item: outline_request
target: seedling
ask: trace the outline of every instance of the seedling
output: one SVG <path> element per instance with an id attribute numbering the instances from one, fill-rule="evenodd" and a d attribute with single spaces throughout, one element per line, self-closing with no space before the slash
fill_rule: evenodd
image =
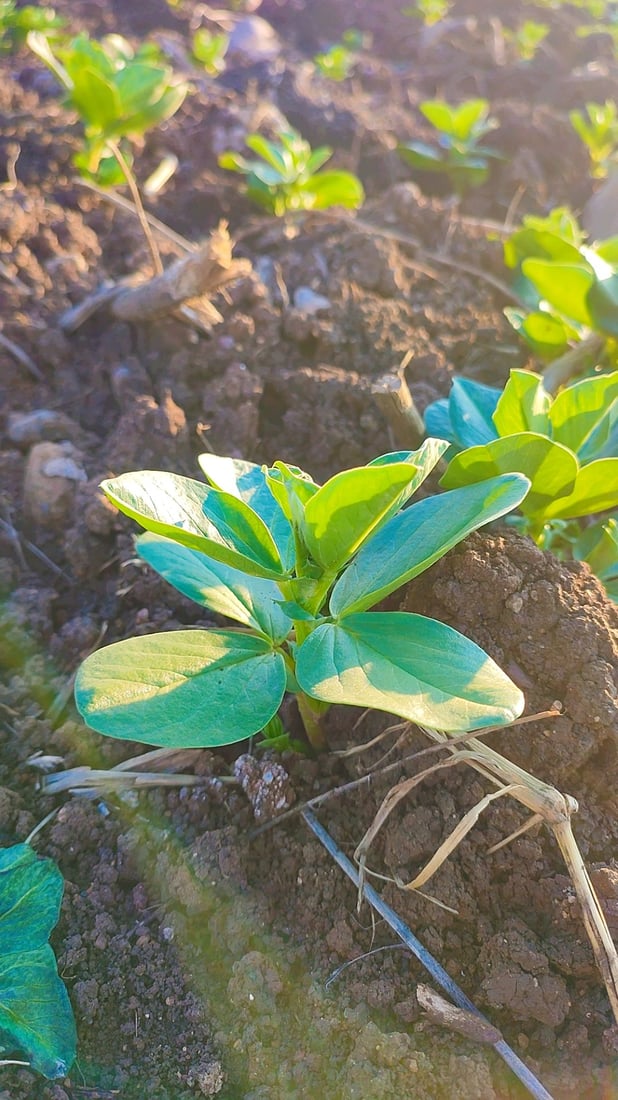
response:
<path id="1" fill-rule="evenodd" d="M 66 988 L 58 975 L 56 961 L 48 939 L 58 920 L 63 892 L 63 879 L 52 860 L 39 858 L 27 842 L 0 850 L 0 1053 L 4 1055 L 18 1051 L 28 1059 L 27 1065 L 51 1080 L 66 1076 L 75 1058 L 76 1038 L 74 1019 Z"/>
<path id="2" fill-rule="evenodd" d="M 533 60 L 539 48 L 549 33 L 550 25 L 532 20 L 526 20 L 514 29 L 504 27 L 503 34 L 505 39 L 519 58 L 523 61 L 529 61 Z"/>
<path id="3" fill-rule="evenodd" d="M 244 174 L 249 198 L 275 215 L 281 216 L 290 211 L 321 209 L 337 206 L 356 209 L 364 200 L 363 186 L 356 176 L 346 171 L 319 171 L 332 155 L 332 149 L 326 146 L 313 150 L 297 131 L 291 130 L 280 134 L 278 142 L 272 142 L 258 134 L 251 134 L 245 140 L 247 146 L 259 158 L 250 160 L 235 152 L 225 152 L 219 158 L 219 164 L 222 168 Z"/>
<path id="4" fill-rule="evenodd" d="M 433 26 L 446 18 L 451 10 L 452 4 L 449 0 L 416 0 L 415 4 L 406 7 L 402 9 L 402 14 L 415 18 L 421 19 L 426 27 Z"/>
<path id="5" fill-rule="evenodd" d="M 572 125 L 589 150 L 593 178 L 605 178 L 618 163 L 618 111 L 614 100 L 606 100 L 603 104 L 591 102 L 585 105 L 585 112 L 574 110 L 570 112 L 569 117 Z"/>
<path id="6" fill-rule="evenodd" d="M 229 45 L 229 35 L 225 33 L 214 34 L 205 28 L 199 28 L 194 34 L 192 44 L 192 52 L 194 57 L 203 67 L 209 75 L 216 76 L 225 69 L 225 58 Z"/>
<path id="7" fill-rule="evenodd" d="M 16 50 L 25 44 L 29 32 L 35 31 L 40 33 L 49 39 L 58 39 L 66 23 L 62 17 L 57 15 L 53 9 L 28 5 L 18 8 L 14 0 L 0 0 L 0 53 L 6 53 Z"/>
<path id="8" fill-rule="evenodd" d="M 449 397 L 431 404 L 424 415 L 427 432 L 437 432 L 452 443 L 451 460 L 440 484 L 450 490 L 479 482 L 499 474 L 517 471 L 529 477 L 530 489 L 519 507 L 523 518 L 516 524 L 541 545 L 565 557 L 572 557 L 571 546 L 582 530 L 568 523 L 618 506 L 618 371 L 586 379 L 562 390 L 554 400 L 546 390 L 541 375 L 515 369 L 503 391 L 462 378 L 455 379 Z M 602 571 L 608 566 L 604 549 Z"/>
<path id="9" fill-rule="evenodd" d="M 504 263 L 515 272 L 514 287 L 518 295 L 530 307 L 504 310 L 510 322 L 539 357 L 550 362 L 564 355 L 568 348 L 581 343 L 584 357 L 590 344 L 591 335 L 595 337 L 593 350 L 597 360 L 609 364 L 616 362 L 616 341 L 618 337 L 618 236 L 588 247 L 583 243 L 584 235 L 572 214 L 564 208 L 558 208 L 547 218 L 526 217 L 522 225 L 504 244 Z"/>
<path id="10" fill-rule="evenodd" d="M 613 516 L 607 519 L 602 519 L 584 530 L 573 544 L 572 552 L 575 559 L 587 562 L 592 570 L 603 584 L 609 596 L 614 602 L 618 603 L 618 516 Z"/>
<path id="11" fill-rule="evenodd" d="M 315 55 L 313 59 L 314 63 L 324 77 L 338 82 L 342 82 L 349 77 L 357 61 L 358 51 L 371 44 L 371 37 L 353 29 L 348 29 L 342 36 L 342 41 L 331 45 L 329 49 Z"/>
<path id="12" fill-rule="evenodd" d="M 483 138 L 498 125 L 489 115 L 489 103 L 483 99 L 467 100 L 457 107 L 440 100 L 426 101 L 420 105 L 420 111 L 438 133 L 438 146 L 422 142 L 414 142 L 398 147 L 400 155 L 415 168 L 428 172 L 446 175 L 455 193 L 461 197 L 471 188 L 478 186 L 487 179 L 491 159 L 501 156 L 497 151 L 481 144 Z"/>
<path id="13" fill-rule="evenodd" d="M 183 102 L 188 89 L 186 84 L 175 79 L 170 68 L 161 62 L 157 48 L 145 43 L 135 52 L 126 40 L 117 35 L 111 35 L 98 42 L 82 33 L 54 53 L 44 35 L 32 32 L 28 36 L 28 44 L 52 71 L 66 91 L 66 103 L 78 113 L 85 127 L 85 148 L 75 158 L 76 167 L 84 175 L 107 184 L 124 183 L 132 160 L 126 141 L 139 137 L 174 114 Z"/>
<path id="14" fill-rule="evenodd" d="M 137 553 L 176 588 L 202 605 L 241 624 L 241 629 L 182 630 L 121 641 L 89 656 L 78 671 L 75 690 L 78 710 L 93 728 L 110 736 L 165 746 L 214 746 L 235 742 L 269 728 L 286 691 L 294 694 L 311 745 L 324 747 L 320 719 L 333 702 L 375 708 L 451 732 L 510 722 L 523 710 L 523 694 L 479 647 L 443 623 L 416 614 L 367 610 L 436 561 L 473 530 L 505 514 L 524 499 L 529 482 L 519 474 L 503 475 L 404 507 L 448 447 L 444 441 L 428 439 L 417 452 L 396 452 L 334 476 L 321 487 L 299 469 L 279 461 L 271 468 L 206 454 L 199 459 L 209 485 L 170 473 L 136 472 L 102 483 L 108 498 L 149 532 L 137 539 Z"/>

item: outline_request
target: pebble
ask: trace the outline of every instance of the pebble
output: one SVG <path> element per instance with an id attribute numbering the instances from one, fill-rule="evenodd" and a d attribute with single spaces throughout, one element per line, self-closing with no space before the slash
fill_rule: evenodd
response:
<path id="1" fill-rule="evenodd" d="M 24 508 L 30 519 L 35 523 L 45 527 L 59 526 L 67 522 L 71 516 L 77 484 L 88 479 L 82 464 L 82 455 L 69 441 L 60 442 L 41 442 L 34 445 L 28 455 L 24 480 Z"/>
<path id="2" fill-rule="evenodd" d="M 228 52 L 242 55 L 244 60 L 254 63 L 272 59 L 280 53 L 280 39 L 270 24 L 260 16 L 254 15 L 249 15 L 237 22 L 230 34 Z"/>
<path id="3" fill-rule="evenodd" d="M 324 296 L 317 293 L 307 286 L 299 286 L 294 293 L 294 307 L 306 313 L 313 314 L 331 309 L 331 301 Z"/>
<path id="4" fill-rule="evenodd" d="M 24 413 L 13 413 L 8 416 L 7 433 L 10 441 L 20 446 L 30 446 L 41 441 L 60 441 L 67 440 L 76 442 L 82 433 L 80 426 L 69 417 L 58 411 L 46 409 L 39 409 Z"/>

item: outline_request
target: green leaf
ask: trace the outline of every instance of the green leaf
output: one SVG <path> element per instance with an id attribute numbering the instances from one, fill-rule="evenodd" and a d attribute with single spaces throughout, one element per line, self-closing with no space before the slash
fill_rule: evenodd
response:
<path id="1" fill-rule="evenodd" d="M 405 145 L 398 145 L 398 151 L 402 158 L 415 168 L 425 171 L 436 172 L 445 171 L 444 153 L 428 144 L 423 142 L 412 142 Z"/>
<path id="2" fill-rule="evenodd" d="M 120 97 L 114 85 L 99 72 L 85 65 L 71 72 L 73 86 L 70 93 L 70 101 L 85 122 L 87 128 L 92 128 L 109 135 L 115 133 L 118 120 L 122 115 L 122 110 Z"/>
<path id="3" fill-rule="evenodd" d="M 305 505 L 318 490 L 318 487 L 308 475 L 297 467 L 288 465 L 281 461 L 277 461 L 272 468 L 266 470 L 265 477 L 270 492 L 277 501 L 285 516 L 294 529 L 300 531 L 303 525 Z"/>
<path id="4" fill-rule="evenodd" d="M 443 439 L 461 446 L 460 442 L 457 438 L 450 416 L 448 398 L 442 398 L 430 404 L 425 410 L 424 415 L 425 429 L 431 436 Z"/>
<path id="5" fill-rule="evenodd" d="M 496 440 L 483 446 L 473 447 L 459 453 L 450 463 L 440 483 L 445 488 L 450 489 L 483 481 L 498 474 L 519 472 L 525 475 L 531 482 L 530 490 L 521 506 L 525 514 L 543 511 L 557 498 L 566 496 L 573 488 L 578 471 L 578 463 L 572 452 L 563 446 L 535 433 L 523 432 Z"/>
<path id="6" fill-rule="evenodd" d="M 589 327 L 593 327 L 593 320 L 587 304 L 587 294 L 597 279 L 591 267 L 580 256 L 580 262 L 575 264 L 552 262 L 534 258 L 525 259 L 521 266 L 524 276 L 531 281 L 538 292 L 550 305 L 571 320 Z"/>
<path id="7" fill-rule="evenodd" d="M 362 205 L 365 197 L 364 189 L 359 179 L 352 173 L 340 170 L 322 171 L 311 177 L 302 190 L 311 195 L 310 208 L 319 210 L 335 206 L 341 206 L 347 209 L 356 209 Z"/>
<path id="8" fill-rule="evenodd" d="M 502 516 L 521 503 L 530 482 L 517 475 L 510 475 L 428 498 L 413 505 L 388 521 L 353 560 L 335 584 L 330 600 L 330 610 L 333 615 L 340 616 L 366 610 L 405 583 L 421 573 L 474 530 Z"/>
<path id="9" fill-rule="evenodd" d="M 273 495 L 266 478 L 266 468 L 250 462 L 231 458 L 216 456 L 208 453 L 198 456 L 198 461 L 205 475 L 214 487 L 241 499 L 261 518 L 271 533 L 285 569 L 290 570 L 294 563 L 294 540 L 292 528 L 283 510 Z"/>
<path id="10" fill-rule="evenodd" d="M 259 515 L 246 503 L 234 495 L 212 488 L 208 492 L 203 505 L 203 510 L 206 517 L 214 526 L 221 538 L 236 551 L 266 568 L 280 574 L 285 572 L 275 543 L 266 525 Z"/>
<path id="11" fill-rule="evenodd" d="M 401 612 L 371 612 L 351 615 L 341 623 L 325 623 L 316 628 L 297 650 L 296 676 L 304 693 L 324 701 L 373 708 L 395 714 L 428 727 L 453 732 L 462 732 L 495 724 L 509 724 L 523 711 L 524 696 L 483 650 L 448 626 L 423 616 Z"/>
<path id="12" fill-rule="evenodd" d="M 500 437 L 528 431 L 549 435 L 550 423 L 548 414 L 552 399 L 544 388 L 542 376 L 532 372 L 520 370 L 511 370 L 509 379 L 497 404 L 493 417 L 493 422 Z"/>
<path id="13" fill-rule="evenodd" d="M 509 239 L 504 243 L 504 259 L 506 266 L 515 269 L 520 267 L 522 261 L 533 258 L 570 264 L 578 264 L 582 261 L 577 242 L 545 228 L 541 228 L 531 223 L 533 219 L 526 218 L 523 227 L 515 231 Z"/>
<path id="14" fill-rule="evenodd" d="M 166 747 L 212 747 L 236 742 L 257 733 L 278 710 L 285 690 L 286 678 L 284 658 L 264 638 L 235 631 L 215 630 L 180 630 L 128 639 L 101 649 L 86 659 L 76 675 L 75 696 L 79 713 L 92 728 L 108 736 Z"/>
<path id="15" fill-rule="evenodd" d="M 221 615 L 225 616 L 266 635 L 275 642 L 284 641 L 293 625 L 281 607 L 281 591 L 273 581 L 250 576 L 225 564 L 208 558 L 204 554 L 157 535 L 149 533 L 136 539 L 136 549 L 140 557 L 167 581 L 187 597 Z"/>
<path id="16" fill-rule="evenodd" d="M 76 1056 L 76 1035 L 71 1005 L 64 985 L 58 975 L 55 957 L 47 940 L 58 919 L 63 891 L 63 877 L 51 860 L 38 858 L 28 844 L 18 844 L 0 851 L 0 1034 L 4 1050 L 15 1048 L 23 1052 L 35 1070 L 52 1079 L 66 1076 Z"/>
<path id="17" fill-rule="evenodd" d="M 602 519 L 593 524 L 584 531 L 573 548 L 574 559 L 587 561 L 592 571 L 603 581 L 614 579 L 618 579 L 618 523 L 616 518 L 611 517 L 607 519 Z"/>
<path id="18" fill-rule="evenodd" d="M 586 379 L 564 388 L 553 401 L 549 415 L 553 438 L 577 453 L 607 413 L 618 396 L 618 371 Z"/>
<path id="19" fill-rule="evenodd" d="M 412 479 L 403 492 L 400 507 L 408 500 L 426 479 L 449 448 L 448 443 L 442 438 L 428 437 L 417 450 L 392 452 L 378 457 L 366 464 L 370 467 L 404 462 L 408 463 L 416 468 Z"/>
<path id="20" fill-rule="evenodd" d="M 549 503 L 543 511 L 544 518 L 575 518 L 607 510 L 618 505 L 618 456 L 594 461 L 579 470 L 573 490 L 568 496 L 564 496 Z"/>
<path id="21" fill-rule="evenodd" d="M 401 498 L 402 493 L 414 478 L 415 467 L 404 463 L 349 469 L 334 476 L 311 497 L 306 504 L 302 529 L 303 537 L 313 559 L 328 571 L 336 572 L 357 550 Z"/>
<path id="22" fill-rule="evenodd" d="M 124 513 L 142 525 L 145 529 L 164 536 L 250 574 L 277 580 L 284 572 L 280 565 L 277 569 L 272 563 L 279 556 L 267 544 L 267 540 L 251 539 L 251 531 L 242 530 L 244 518 L 231 513 L 232 529 L 237 518 L 239 527 L 238 542 L 245 536 L 248 542 L 242 542 L 243 547 L 250 545 L 256 556 L 250 557 L 238 548 L 232 536 L 221 534 L 205 515 L 204 508 L 207 498 L 216 491 L 197 481 L 167 472 L 140 471 L 126 474 L 100 484 L 103 490 L 111 501 Z"/>
<path id="23" fill-rule="evenodd" d="M 615 337 L 618 337 L 618 272 L 603 278 L 597 279 L 588 292 L 587 305 L 595 329 Z"/>
<path id="24" fill-rule="evenodd" d="M 561 318 L 545 311 L 537 310 L 527 313 L 523 310 L 510 307 L 506 307 L 503 312 L 511 325 L 540 358 L 551 361 L 567 349 L 569 340 L 573 334 L 573 329 Z"/>
<path id="25" fill-rule="evenodd" d="M 488 442 L 496 438 L 497 433 L 493 421 L 493 414 L 500 396 L 500 390 L 465 378 L 454 378 L 449 400 L 449 414 L 457 439 L 464 448 Z"/>

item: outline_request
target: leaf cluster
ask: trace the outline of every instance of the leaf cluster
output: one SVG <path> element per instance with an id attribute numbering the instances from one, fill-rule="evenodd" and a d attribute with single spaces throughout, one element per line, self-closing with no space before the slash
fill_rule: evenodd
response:
<path id="1" fill-rule="evenodd" d="M 617 353 L 613 342 L 618 338 L 618 236 L 590 246 L 584 244 L 584 235 L 573 215 L 565 208 L 557 208 L 546 218 L 528 217 L 504 244 L 504 262 L 514 273 L 514 289 L 530 309 L 508 308 L 505 313 L 510 322 L 539 357 L 549 362 L 563 354 L 568 347 L 581 341 L 590 333 L 597 333 L 605 339 L 605 353 L 610 363 Z"/>
<path id="2" fill-rule="evenodd" d="M 63 892 L 63 879 L 52 860 L 39 858 L 26 842 L 0 851 L 0 1052 L 7 1053 L 18 1051 L 27 1057 L 33 1069 L 51 1080 L 66 1076 L 76 1056 L 76 1035 L 72 1009 L 65 986 L 59 977 L 55 958 L 48 939 L 58 920 Z"/>
<path id="3" fill-rule="evenodd" d="M 326 146 L 313 150 L 297 131 L 292 130 L 280 133 L 278 141 L 271 141 L 256 133 L 247 136 L 245 143 L 252 152 L 256 154 L 256 159 L 249 159 L 231 150 L 220 155 L 219 164 L 222 168 L 244 174 L 249 198 L 276 216 L 281 216 L 290 211 L 321 209 L 337 206 L 356 209 L 364 202 L 364 191 L 361 183 L 355 175 L 346 171 L 321 171 L 322 166 L 332 157 L 332 149 Z"/>
<path id="4" fill-rule="evenodd" d="M 407 6 L 402 9 L 402 14 L 414 18 L 420 19 L 427 28 L 436 25 L 447 17 L 451 10 L 452 6 L 451 0 L 415 0 L 415 3 Z"/>
<path id="5" fill-rule="evenodd" d="M 473 530 L 505 514 L 523 500 L 529 484 L 520 474 L 502 476 L 405 506 L 448 447 L 444 440 L 428 439 L 418 451 L 387 453 L 366 466 L 344 471 L 320 486 L 298 468 L 279 461 L 271 468 L 208 454 L 199 458 L 208 484 L 172 474 L 141 471 L 102 483 L 109 500 L 148 531 L 135 544 L 141 558 L 190 599 L 240 625 L 233 628 L 194 629 L 127 639 L 96 652 L 82 664 L 76 679 L 76 703 L 86 722 L 104 734 L 161 745 L 214 746 L 241 740 L 266 728 L 269 734 L 286 690 L 294 694 L 311 743 L 320 747 L 320 717 L 331 703 L 341 703 L 385 710 L 434 728 L 461 730 L 511 721 L 524 704 L 520 691 L 479 647 L 443 624 L 417 614 L 368 610 L 411 578 L 417 576 Z"/>
<path id="6" fill-rule="evenodd" d="M 440 484 L 448 489 L 469 485 L 496 475 L 518 471 L 529 477 L 530 489 L 519 507 L 524 516 L 522 527 L 543 546 L 549 546 L 548 538 L 558 532 L 560 542 L 573 541 L 565 536 L 565 521 L 580 519 L 618 506 L 618 371 L 589 378 L 564 389 L 554 399 L 546 392 L 541 375 L 515 369 L 503 391 L 463 378 L 455 378 L 449 397 L 429 406 L 425 414 L 426 429 L 452 441 L 451 459 Z M 602 538 L 603 548 L 597 560 L 602 573 L 611 568 L 613 534 Z M 581 555 L 586 556 L 593 548 L 586 539 Z M 575 527 L 576 542 L 581 528 Z"/>
<path id="7" fill-rule="evenodd" d="M 529 61 L 533 60 L 539 48 L 547 36 L 550 29 L 548 24 L 532 20 L 525 20 L 515 28 L 503 28 L 503 34 L 506 41 L 522 61 Z"/>
<path id="8" fill-rule="evenodd" d="M 124 183 L 124 176 L 119 167 L 113 168 L 109 145 L 124 138 L 135 139 L 173 115 L 181 105 L 188 90 L 187 84 L 175 78 L 171 69 L 162 61 L 157 47 L 147 42 L 134 51 L 129 43 L 119 35 L 110 35 L 99 41 L 93 40 L 84 32 L 52 52 L 49 42 L 41 34 L 29 33 L 28 44 L 48 66 L 65 89 L 67 105 L 77 111 L 83 123 L 85 132 L 85 149 L 74 159 L 78 169 L 86 176 L 97 176 L 105 159 L 103 183 Z"/>
<path id="9" fill-rule="evenodd" d="M 216 76 L 225 70 L 225 58 L 229 45 L 229 35 L 224 32 L 214 33 L 201 26 L 194 32 L 192 43 L 192 54 L 209 75 Z"/>
<path id="10" fill-rule="evenodd" d="M 466 191 L 483 183 L 488 176 L 490 161 L 500 156 L 497 151 L 481 143 L 483 138 L 498 124 L 489 114 L 489 102 L 483 99 L 471 99 L 455 107 L 442 100 L 425 101 L 420 106 L 420 111 L 438 133 L 437 145 L 416 141 L 398 146 L 398 150 L 403 159 L 418 170 L 446 175 L 456 194 L 462 196 Z"/>
<path id="11" fill-rule="evenodd" d="M 569 113 L 571 124 L 588 149 L 592 166 L 592 175 L 596 178 L 605 178 L 618 162 L 618 109 L 614 100 L 607 100 L 603 103 L 590 102 L 585 104 L 585 111 L 573 110 Z"/>
<path id="12" fill-rule="evenodd" d="M 66 21 L 51 8 L 28 5 L 17 8 L 15 0 L 0 0 L 0 55 L 18 49 L 25 44 L 28 35 L 32 30 L 40 33 L 49 39 L 56 39 L 60 37 Z"/>

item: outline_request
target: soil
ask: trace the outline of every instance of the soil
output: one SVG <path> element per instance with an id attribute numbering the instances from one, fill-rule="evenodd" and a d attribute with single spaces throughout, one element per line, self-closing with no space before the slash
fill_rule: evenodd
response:
<path id="1" fill-rule="evenodd" d="M 167 151 L 179 156 L 179 171 L 149 208 L 176 231 L 197 242 L 224 217 L 254 271 L 215 300 L 224 320 L 206 336 L 174 320 L 130 327 L 97 312 L 70 337 L 59 326 L 62 313 L 107 279 L 117 279 L 148 262 L 137 222 L 74 179 L 70 159 L 79 144 L 79 127 L 63 108 L 54 82 L 25 50 L 4 58 L 0 97 L 0 164 L 19 158 L 0 186 L 0 287 L 4 336 L 30 359 L 0 345 L 0 598 L 0 838 L 14 844 L 53 808 L 58 816 L 36 837 L 37 850 L 57 860 L 67 883 L 61 918 L 52 940 L 79 1024 L 79 1059 L 66 1082 L 48 1084 L 24 1069 L 2 1068 L 0 1100 L 63 1100 L 81 1097 L 168 1100 L 391 1097 L 508 1100 L 523 1091 L 493 1052 L 436 1025 L 419 1008 L 414 989 L 427 976 L 372 915 L 299 818 L 255 834 L 273 810 L 350 780 L 376 763 L 394 738 L 358 756 L 262 757 L 248 744 L 196 754 L 191 767 L 204 784 L 90 799 L 42 795 L 31 754 L 59 757 L 61 766 L 113 766 L 133 748 L 100 739 L 78 721 L 69 700 L 71 677 L 82 658 L 101 641 L 203 622 L 203 612 L 134 560 L 132 529 L 99 495 L 100 478 L 133 469 L 160 468 L 196 476 L 195 456 L 203 449 L 265 462 L 286 458 L 322 479 L 394 447 L 392 432 L 371 395 L 372 384 L 408 356 L 406 378 L 419 409 L 447 391 L 454 372 L 499 386 L 527 357 L 501 312 L 507 300 L 485 276 L 504 278 L 499 240 L 489 239 L 484 222 L 568 204 L 579 209 L 592 192 L 585 153 L 568 122 L 567 108 L 610 95 L 618 73 L 606 36 L 577 37 L 582 12 L 569 8 L 538 13 L 552 27 L 545 49 L 527 65 L 501 53 L 499 27 L 532 15 L 528 4 L 495 3 L 491 24 L 475 0 L 458 0 L 440 34 L 401 14 L 400 3 L 264 0 L 259 11 L 281 37 L 275 59 L 233 58 L 217 81 L 193 72 L 194 92 L 173 120 L 149 136 L 135 163 L 141 180 Z M 429 885 L 436 902 L 386 882 L 383 894 L 543 1081 L 556 1100 L 605 1100 L 618 1094 L 616 1031 L 568 877 L 552 836 L 536 827 L 490 856 L 486 850 L 523 824 L 522 808 L 506 798 L 493 803 Z M 559 703 L 562 716 L 495 735 L 493 745 L 529 770 L 578 799 L 575 833 L 613 930 L 618 932 L 616 611 L 585 565 L 558 562 L 506 528 L 471 537 L 400 594 L 401 606 L 447 621 L 483 646 L 524 689 L 530 714 Z M 359 172 L 369 197 L 359 219 L 332 214 L 282 224 L 256 214 L 241 193 L 240 180 L 218 169 L 216 156 L 259 125 L 276 133 L 283 116 L 312 142 L 333 145 L 337 165 Z M 488 182 L 458 206 L 427 178 L 412 180 L 395 144 L 424 134 L 418 103 L 438 93 L 452 99 L 485 94 L 500 124 L 492 141 L 503 153 Z M 409 880 L 488 788 L 463 766 L 429 778 L 400 805 L 371 849 L 371 867 Z M 182 68 L 198 7 L 153 0 L 136 5 L 61 0 L 55 5 L 76 30 L 156 36 Z M 354 850 L 389 786 L 379 778 L 370 789 L 331 801 L 320 816 L 346 853 Z M 342 85 L 315 76 L 309 58 L 352 25 L 373 35 L 373 49 Z M 388 717 L 335 708 L 327 718 L 331 750 L 367 741 L 390 724 Z M 313 312 L 298 306 L 302 287 L 328 300 Z M 448 262 L 424 262 L 411 238 Z"/>

